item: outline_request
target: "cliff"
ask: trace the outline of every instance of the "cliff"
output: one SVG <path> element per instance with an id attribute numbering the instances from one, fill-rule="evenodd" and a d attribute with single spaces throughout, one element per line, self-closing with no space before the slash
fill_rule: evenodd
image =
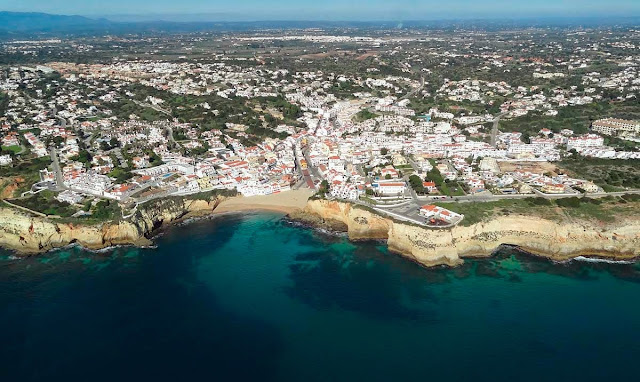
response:
<path id="1" fill-rule="evenodd" d="M 136 213 L 128 220 L 109 222 L 92 225 L 65 223 L 50 219 L 35 217 L 17 210 L 9 208 L 0 208 L 0 246 L 10 249 L 22 254 L 32 254 L 64 246 L 73 243 L 77 243 L 89 249 L 99 249 L 116 245 L 147 245 L 151 243 L 148 238 L 153 231 L 164 225 L 185 217 L 209 213 L 218 205 L 220 199 L 214 199 L 210 201 L 197 200 L 165 199 L 149 205 L 139 207 Z"/>
<path id="2" fill-rule="evenodd" d="M 304 210 L 291 217 L 314 224 L 328 225 L 332 228 L 345 228 L 351 240 L 382 239 L 386 240 L 391 251 L 399 253 L 423 265 L 430 266 L 443 264 L 454 266 L 462 263 L 464 257 L 479 256 L 489 256 L 501 245 L 514 245 L 527 252 L 557 260 L 565 260 L 576 256 L 587 255 L 617 259 L 632 259 L 640 256 L 640 220 L 636 218 L 617 222 L 603 227 L 589 222 L 558 222 L 518 215 L 501 216 L 468 227 L 458 226 L 448 229 L 432 229 L 392 220 L 351 204 L 334 201 L 320 200 L 310 200 Z"/>
<path id="3" fill-rule="evenodd" d="M 640 221 L 635 215 L 605 226 L 585 221 L 573 221 L 558 222 L 530 216 L 516 215 L 501 216 L 466 227 L 458 226 L 447 229 L 431 229 L 386 218 L 366 209 L 347 203 L 323 200 L 309 200 L 304 208 L 290 214 L 293 219 L 301 220 L 314 225 L 348 232 L 350 240 L 386 240 L 389 249 L 426 266 L 443 265 L 455 266 L 463 262 L 464 257 L 489 256 L 501 245 L 513 245 L 531 253 L 557 260 L 564 260 L 578 256 L 594 256 L 616 259 L 629 259 L 640 257 Z M 224 199 L 219 197 L 208 201 L 172 198 L 139 207 L 137 212 L 129 219 L 90 225 L 80 225 L 32 216 L 26 213 L 10 208 L 0 208 L 0 246 L 11 249 L 23 254 L 32 254 L 76 243 L 90 249 L 98 249 L 116 245 L 148 245 L 153 232 L 165 225 L 188 217 L 211 214 Z"/>

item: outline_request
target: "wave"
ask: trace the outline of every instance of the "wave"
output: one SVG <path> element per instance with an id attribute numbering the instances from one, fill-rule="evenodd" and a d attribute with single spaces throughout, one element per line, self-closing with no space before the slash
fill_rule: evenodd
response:
<path id="1" fill-rule="evenodd" d="M 79 248 L 84 251 L 97 254 L 101 254 L 106 253 L 122 248 L 156 249 L 158 248 L 156 244 L 145 245 L 127 244 L 122 244 L 109 246 L 101 248 L 95 249 L 88 248 L 78 243 L 71 243 L 63 247 L 51 249 L 51 250 L 47 252 L 55 252 L 61 250 L 73 248 Z"/>
<path id="2" fill-rule="evenodd" d="M 344 237 L 348 237 L 348 234 L 345 232 L 331 230 L 323 228 L 319 228 L 315 227 L 310 229 L 314 230 L 313 231 L 330 236 Z"/>
<path id="3" fill-rule="evenodd" d="M 569 260 L 572 261 L 579 261 L 595 263 L 621 264 L 634 264 L 635 262 L 636 261 L 622 260 L 614 260 L 599 258 L 587 257 L 583 256 L 579 256 Z"/>

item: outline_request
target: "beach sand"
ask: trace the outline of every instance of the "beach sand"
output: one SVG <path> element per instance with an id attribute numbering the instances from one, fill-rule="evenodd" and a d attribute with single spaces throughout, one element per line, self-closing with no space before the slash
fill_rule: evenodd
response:
<path id="1" fill-rule="evenodd" d="M 273 211 L 285 213 L 290 213 L 303 208 L 306 206 L 308 198 L 314 194 L 314 190 L 304 189 L 281 192 L 276 194 L 247 197 L 240 196 L 231 198 L 225 200 L 215 209 L 214 214 L 228 213 L 240 211 L 259 210 Z"/>

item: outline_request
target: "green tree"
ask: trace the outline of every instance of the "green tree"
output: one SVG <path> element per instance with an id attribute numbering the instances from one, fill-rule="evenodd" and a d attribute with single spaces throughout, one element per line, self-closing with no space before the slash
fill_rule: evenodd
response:
<path id="1" fill-rule="evenodd" d="M 121 184 L 125 182 L 133 177 L 133 174 L 129 171 L 119 167 L 115 167 L 109 174 L 109 176 L 115 178 L 117 183 Z"/>
<path id="2" fill-rule="evenodd" d="M 326 193 L 328 193 L 330 188 L 329 184 L 327 180 L 323 180 L 320 184 L 319 191 L 319 195 L 320 193 L 323 197 Z"/>
<path id="3" fill-rule="evenodd" d="M 425 193 L 424 185 L 423 184 L 423 180 L 418 176 L 414 174 L 409 177 L 409 183 L 415 192 L 420 193 Z"/>

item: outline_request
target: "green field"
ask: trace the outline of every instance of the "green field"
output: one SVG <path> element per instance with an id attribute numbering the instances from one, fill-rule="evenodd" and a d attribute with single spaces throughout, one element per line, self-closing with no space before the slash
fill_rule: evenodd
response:
<path id="1" fill-rule="evenodd" d="M 21 146 L 17 145 L 12 145 L 14 146 L 2 146 L 1 149 L 3 153 L 12 152 L 15 154 L 19 153 L 22 149 Z"/>
<path id="2" fill-rule="evenodd" d="M 564 159 L 559 163 L 559 167 L 566 170 L 577 177 L 589 180 L 602 187 L 608 192 L 617 191 L 623 191 L 625 187 L 634 188 L 640 188 L 640 160 L 604 159 L 575 156 Z"/>
<path id="3" fill-rule="evenodd" d="M 472 202 L 468 203 L 440 202 L 434 204 L 465 215 L 464 219 L 460 224 L 464 226 L 469 226 L 483 221 L 487 221 L 494 217 L 512 215 L 527 215 L 555 221 L 562 221 L 570 218 L 601 222 L 612 222 L 619 218 L 634 215 L 640 207 L 640 195 L 625 195 L 621 197 L 609 197 L 597 199 L 583 198 L 569 198 L 553 201 L 541 198 L 508 199 L 492 202 Z"/>
<path id="4" fill-rule="evenodd" d="M 529 134 L 535 137 L 541 128 L 548 128 L 557 133 L 563 129 L 569 129 L 578 134 L 583 134 L 588 132 L 592 121 L 599 119 L 614 116 L 618 118 L 632 119 L 636 119 L 640 118 L 640 107 L 637 102 L 629 101 L 614 103 L 602 102 L 585 105 L 563 107 L 558 109 L 558 115 L 554 116 L 545 116 L 538 112 L 533 112 L 523 116 L 509 120 L 500 120 L 500 131 L 516 131 Z"/>

